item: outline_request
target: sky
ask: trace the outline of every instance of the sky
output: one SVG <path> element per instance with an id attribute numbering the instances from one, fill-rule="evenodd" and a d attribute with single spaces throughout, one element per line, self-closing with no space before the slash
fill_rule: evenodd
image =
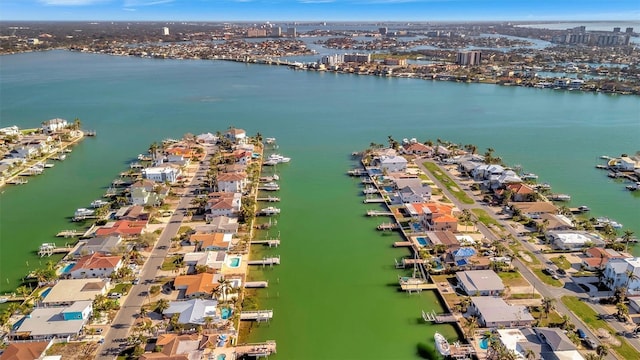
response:
<path id="1" fill-rule="evenodd" d="M 0 0 L 0 20 L 93 20 L 188 21 L 395 21 L 484 21 L 501 20 L 524 21 L 553 20 L 640 20 L 640 0 Z"/>

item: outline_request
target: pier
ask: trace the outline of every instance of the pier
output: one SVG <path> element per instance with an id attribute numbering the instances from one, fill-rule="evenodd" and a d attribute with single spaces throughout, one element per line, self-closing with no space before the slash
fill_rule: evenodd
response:
<path id="1" fill-rule="evenodd" d="M 237 358 L 241 358 L 244 356 L 259 358 L 260 357 L 267 357 L 272 354 L 276 353 L 276 341 L 272 340 L 268 340 L 263 343 L 254 343 L 237 345 L 234 349 Z"/>
<path id="2" fill-rule="evenodd" d="M 408 241 L 398 241 L 393 243 L 393 247 L 411 247 L 412 245 L 412 243 Z"/>
<path id="3" fill-rule="evenodd" d="M 257 201 L 274 202 L 280 202 L 280 198 L 278 197 L 263 197 L 261 198 L 256 198 Z"/>
<path id="4" fill-rule="evenodd" d="M 434 312 L 428 313 L 423 310 L 422 313 L 422 318 L 423 318 L 425 322 L 433 322 L 438 324 L 445 323 L 453 323 L 457 322 L 457 320 L 455 316 L 451 313 L 441 314 L 439 315 Z"/>
<path id="5" fill-rule="evenodd" d="M 398 224 L 396 223 L 383 223 L 379 225 L 378 224 L 377 229 L 382 231 L 387 230 L 396 230 L 400 228 Z"/>
<path id="6" fill-rule="evenodd" d="M 254 311 L 242 311 L 240 314 L 240 320 L 253 321 L 261 322 L 262 321 L 269 321 L 273 316 L 273 310 L 258 310 Z"/>
<path id="7" fill-rule="evenodd" d="M 71 252 L 74 248 L 70 246 L 66 247 L 58 247 L 53 243 L 43 243 L 40 247 L 38 251 L 38 256 L 42 257 L 46 256 L 49 257 L 54 254 L 65 254 Z"/>
<path id="8" fill-rule="evenodd" d="M 245 288 L 267 288 L 268 286 L 268 281 L 254 281 L 250 282 L 245 282 Z"/>
<path id="9" fill-rule="evenodd" d="M 363 203 L 385 203 L 385 199 L 381 197 L 378 197 L 374 198 L 366 198 L 364 201 L 363 199 Z"/>
<path id="10" fill-rule="evenodd" d="M 399 277 L 399 283 L 402 291 L 405 291 L 409 293 L 416 292 L 420 292 L 424 290 L 437 290 L 437 285 L 433 283 L 429 283 L 425 280 L 421 278 L 411 277 Z"/>
<path id="11" fill-rule="evenodd" d="M 72 230 L 64 230 L 56 234 L 56 237 L 63 237 L 67 238 L 72 237 L 77 237 L 82 236 L 86 233 L 84 232 Z"/>
<path id="12" fill-rule="evenodd" d="M 366 171 L 362 169 L 358 168 L 354 169 L 352 169 L 347 172 L 348 175 L 351 176 L 361 176 L 366 174 Z"/>
<path id="13" fill-rule="evenodd" d="M 280 244 L 280 240 L 278 239 L 274 239 L 272 240 L 255 240 L 250 242 L 251 245 L 255 245 L 253 244 L 260 245 L 267 245 L 270 247 L 278 247 Z"/>
<path id="14" fill-rule="evenodd" d="M 367 212 L 367 216 L 393 216 L 393 213 L 388 211 L 382 211 L 372 210 L 368 210 Z"/>
<path id="15" fill-rule="evenodd" d="M 278 256 L 276 257 L 263 258 L 262 260 L 251 260 L 246 263 L 249 265 L 258 265 L 267 266 L 279 265 L 280 263 L 280 257 Z"/>
<path id="16" fill-rule="evenodd" d="M 27 180 L 23 178 L 15 177 L 15 178 L 6 182 L 8 184 L 16 185 L 20 185 L 28 183 L 28 180 Z"/>

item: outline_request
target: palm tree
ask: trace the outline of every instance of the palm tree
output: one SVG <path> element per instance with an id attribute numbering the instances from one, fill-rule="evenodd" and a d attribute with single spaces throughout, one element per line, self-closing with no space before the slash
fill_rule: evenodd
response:
<path id="1" fill-rule="evenodd" d="M 625 244 L 625 252 L 629 251 L 628 250 L 628 244 L 633 238 L 634 232 L 630 230 L 625 230 L 621 238 L 622 240 Z"/>
<path id="2" fill-rule="evenodd" d="M 627 291 L 628 291 L 630 283 L 635 281 L 640 280 L 640 277 L 637 275 L 631 270 L 628 270 L 624 272 L 627 277 L 626 285 L 625 287 Z"/>
<path id="3" fill-rule="evenodd" d="M 465 225 L 465 231 L 468 231 L 468 223 L 472 220 L 471 213 L 468 209 L 464 209 L 461 214 L 459 218 L 460 222 L 464 223 Z"/>
<path id="4" fill-rule="evenodd" d="M 142 308 L 141 306 L 140 313 L 140 317 L 143 319 L 145 319 L 148 313 L 148 309 L 147 308 L 143 306 Z"/>
<path id="5" fill-rule="evenodd" d="M 469 339 L 473 339 L 475 331 L 478 327 L 478 323 L 477 318 L 478 317 L 472 316 L 468 318 L 467 325 L 467 336 Z"/>
<path id="6" fill-rule="evenodd" d="M 169 308 L 169 304 L 168 300 L 164 299 L 159 299 L 156 304 L 155 311 L 161 314 L 166 310 Z"/>
<path id="7" fill-rule="evenodd" d="M 536 353 L 531 349 L 526 349 L 524 355 L 526 360 L 532 360 L 536 359 Z"/>
<path id="8" fill-rule="evenodd" d="M 604 359 L 609 353 L 608 347 L 606 345 L 602 344 L 601 344 L 596 347 L 596 352 L 600 358 L 600 359 Z"/>
<path id="9" fill-rule="evenodd" d="M 554 298 L 544 297 L 541 302 L 542 312 L 544 313 L 545 317 L 548 317 L 549 313 L 554 309 L 554 304 L 555 300 Z"/>

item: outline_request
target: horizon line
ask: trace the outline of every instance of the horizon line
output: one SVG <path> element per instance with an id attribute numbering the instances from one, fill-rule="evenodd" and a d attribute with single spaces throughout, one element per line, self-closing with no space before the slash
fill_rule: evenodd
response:
<path id="1" fill-rule="evenodd" d="M 85 20 L 71 19 L 40 20 L 32 19 L 0 19 L 0 23 L 9 21 L 32 22 L 125 22 L 129 22 L 133 21 L 138 22 L 193 22 L 216 23 L 226 23 L 263 22 L 267 23 L 280 22 L 330 23 L 397 23 L 399 22 L 411 24 L 440 23 L 465 22 L 482 23 L 516 22 L 519 23 L 551 23 L 558 22 L 562 23 L 587 22 L 635 22 L 640 23 L 638 19 L 627 19 L 623 20 L 619 19 L 604 20 L 600 19 L 582 20 L 568 20 L 558 19 L 552 20 L 548 19 L 530 20 L 473 20 L 469 19 L 445 20 L 379 20 L 374 19 L 366 20 L 326 20 L 282 19 L 276 20 L 270 19 L 230 20 L 175 20 L 159 19 L 153 20 L 117 19 L 83 19 Z"/>

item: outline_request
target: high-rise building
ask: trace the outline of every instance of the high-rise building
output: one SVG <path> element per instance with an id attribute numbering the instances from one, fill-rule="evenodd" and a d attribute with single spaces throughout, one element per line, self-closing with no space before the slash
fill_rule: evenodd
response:
<path id="1" fill-rule="evenodd" d="M 614 27 L 613 30 L 614 33 L 619 33 L 621 29 L 620 27 Z"/>
<path id="2" fill-rule="evenodd" d="M 276 37 L 281 37 L 282 35 L 282 31 L 281 27 L 273 27 L 271 30 L 271 36 Z"/>
<path id="3" fill-rule="evenodd" d="M 386 27 L 380 27 L 379 29 L 379 33 L 384 36 L 387 34 L 388 30 L 388 28 Z"/>
<path id="4" fill-rule="evenodd" d="M 456 64 L 462 65 L 473 66 L 480 65 L 481 63 L 481 52 L 479 51 L 461 51 L 463 52 L 458 52 L 458 53 L 456 57 Z"/>
<path id="5" fill-rule="evenodd" d="M 634 29 L 632 28 L 634 27 L 627 27 L 625 31 L 625 33 L 630 34 L 632 34 Z"/>
<path id="6" fill-rule="evenodd" d="M 170 35 L 170 32 L 168 27 L 163 27 L 163 35 L 166 36 Z"/>
<path id="7" fill-rule="evenodd" d="M 290 37 L 297 37 L 297 31 L 295 27 L 291 27 L 293 28 L 287 28 L 287 36 Z"/>

